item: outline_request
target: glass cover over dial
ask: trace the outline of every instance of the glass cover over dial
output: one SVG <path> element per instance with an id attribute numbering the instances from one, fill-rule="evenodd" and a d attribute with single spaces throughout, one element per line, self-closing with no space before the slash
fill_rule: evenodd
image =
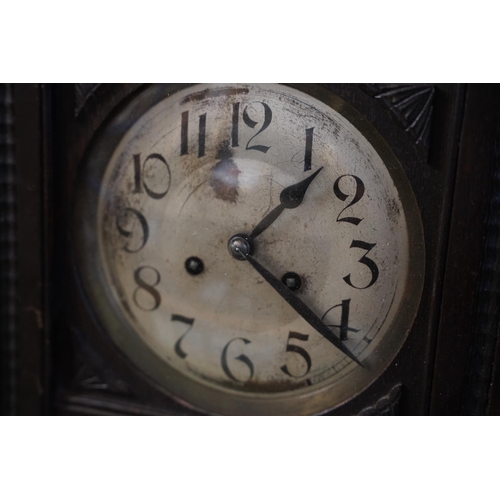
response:
<path id="1" fill-rule="evenodd" d="M 119 114 L 101 134 L 88 155 L 76 213 L 86 221 L 77 231 L 84 283 L 107 333 L 137 368 L 169 394 L 211 413 L 318 413 L 339 405 L 367 387 L 390 363 L 404 341 L 416 313 L 421 292 L 423 271 L 423 239 L 418 209 L 403 170 L 383 140 L 367 122 L 343 101 L 320 87 L 304 88 L 269 84 L 212 84 L 178 88 L 150 87 Z"/>

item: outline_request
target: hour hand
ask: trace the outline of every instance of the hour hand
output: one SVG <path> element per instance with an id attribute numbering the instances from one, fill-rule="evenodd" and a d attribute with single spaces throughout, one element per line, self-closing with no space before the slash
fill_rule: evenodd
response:
<path id="1" fill-rule="evenodd" d="M 293 209 L 298 207 L 302 202 L 309 186 L 314 179 L 323 168 L 321 167 L 305 179 L 295 184 L 285 187 L 280 194 L 280 204 L 265 216 L 254 229 L 248 238 L 251 241 L 269 227 L 279 216 L 285 209 Z"/>
<path id="2" fill-rule="evenodd" d="M 289 290 L 289 288 L 285 285 L 250 255 L 240 251 L 241 256 L 250 263 L 259 274 L 282 296 L 295 311 L 317 331 L 343 353 L 360 366 L 363 367 L 362 363 L 358 360 L 342 342 L 305 303 Z"/>

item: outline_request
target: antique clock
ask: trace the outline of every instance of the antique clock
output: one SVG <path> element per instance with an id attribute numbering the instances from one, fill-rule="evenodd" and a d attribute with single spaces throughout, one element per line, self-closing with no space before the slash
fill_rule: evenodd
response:
<path id="1" fill-rule="evenodd" d="M 495 86 L 410 84 L 183 84 L 77 85 L 3 86 L 5 133 L 11 137 L 12 172 L 18 172 L 16 226 L 17 272 L 9 284 L 22 299 L 15 310 L 8 310 L 3 356 L 12 361 L 3 372 L 3 406 L 5 413 L 290 415 L 461 414 L 498 412 L 495 367 L 498 323 L 497 280 L 498 115 L 499 89 Z M 32 230 L 23 224 L 32 217 Z"/>

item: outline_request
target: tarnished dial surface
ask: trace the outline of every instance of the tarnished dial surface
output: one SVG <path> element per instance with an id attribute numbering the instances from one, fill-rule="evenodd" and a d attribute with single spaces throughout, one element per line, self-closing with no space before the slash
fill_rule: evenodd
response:
<path id="1" fill-rule="evenodd" d="M 169 95 L 163 87 L 153 87 L 116 117 L 89 153 L 79 213 L 93 203 L 93 213 L 77 231 L 88 291 L 107 333 L 132 362 L 167 393 L 210 413 L 319 413 L 340 404 L 366 388 L 389 364 L 401 346 L 415 316 L 422 288 L 423 248 L 420 220 L 413 195 L 400 165 L 380 137 L 351 107 L 322 89 L 304 91 L 281 85 L 210 84 L 182 88 Z M 240 252 L 245 239 L 251 240 L 250 255 L 316 316 L 359 363 L 355 362 L 300 314 Z M 280 209 L 276 219 L 254 237 L 255 228 L 288 196 L 282 190 L 314 175 L 297 206 Z M 235 236 L 243 236 L 243 240 L 229 241 Z"/>

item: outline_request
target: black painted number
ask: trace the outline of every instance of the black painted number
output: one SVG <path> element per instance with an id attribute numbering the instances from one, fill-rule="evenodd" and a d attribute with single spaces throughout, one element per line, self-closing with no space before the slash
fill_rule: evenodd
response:
<path id="1" fill-rule="evenodd" d="M 262 105 L 264 109 L 264 120 L 262 125 L 258 132 L 251 137 L 246 146 L 246 150 L 256 150 L 265 153 L 270 149 L 270 146 L 258 145 L 250 145 L 251 142 L 269 126 L 272 120 L 272 113 L 271 109 L 267 104 L 262 102 L 257 103 Z M 251 118 L 248 113 L 249 106 L 246 106 L 243 112 L 243 120 L 246 125 L 250 128 L 255 128 L 258 123 Z M 233 145 L 234 143 L 234 115 L 233 117 Z"/>
<path id="2" fill-rule="evenodd" d="M 244 338 L 234 338 L 226 344 L 222 352 L 221 363 L 224 373 L 231 379 L 235 381 L 239 381 L 233 374 L 229 367 L 228 362 L 228 351 L 229 347 L 233 342 L 238 341 L 242 341 L 246 346 L 252 342 Z M 254 368 L 253 364 L 249 358 L 245 354 L 241 354 L 235 358 L 235 359 L 246 365 L 249 371 L 249 377 L 245 380 L 248 381 L 253 377 L 254 372 Z"/>
<path id="3" fill-rule="evenodd" d="M 184 359 L 187 355 L 180 345 L 182 341 L 191 329 L 194 323 L 194 318 L 188 318 L 184 316 L 176 314 L 172 314 L 171 321 L 176 321 L 184 324 L 188 326 L 186 330 L 182 335 L 177 341 L 174 348 L 176 354 L 180 357 Z"/>
<path id="4" fill-rule="evenodd" d="M 304 172 L 311 170 L 312 155 L 313 137 L 314 128 L 315 127 L 306 129 L 306 141 L 304 161 Z"/>
<path id="5" fill-rule="evenodd" d="M 366 256 L 368 253 L 376 244 L 372 244 L 357 240 L 353 240 L 351 244 L 350 248 L 359 248 L 367 251 L 361 259 L 359 259 L 359 262 L 365 265 L 370 269 L 371 273 L 371 280 L 369 284 L 365 286 L 359 287 L 351 283 L 351 274 L 347 275 L 343 279 L 347 284 L 354 288 L 359 289 L 364 289 L 368 288 L 374 284 L 377 280 L 379 275 L 379 271 L 377 266 L 374 261 L 367 257 Z"/>
<path id="6" fill-rule="evenodd" d="M 337 222 L 347 222 L 352 224 L 357 225 L 363 220 L 356 217 L 346 217 L 340 218 L 340 217 L 344 211 L 358 202 L 363 196 L 365 191 L 365 187 L 363 181 L 359 177 L 352 175 L 348 174 L 339 177 L 335 182 L 333 188 L 335 194 L 341 201 L 345 201 L 350 195 L 343 192 L 340 188 L 340 180 L 347 177 L 353 178 L 356 184 L 356 189 L 353 200 L 340 212 L 337 218 Z"/>
<path id="7" fill-rule="evenodd" d="M 138 285 L 134 291 L 133 298 L 136 305 L 141 309 L 147 311 L 152 311 L 157 309 L 161 302 L 161 295 L 155 287 L 160 283 L 160 273 L 154 268 L 150 266 L 141 266 L 135 271 L 134 276 L 135 281 Z M 153 280 L 151 278 L 155 276 Z"/>
<path id="8" fill-rule="evenodd" d="M 340 340 L 343 341 L 347 340 L 348 336 L 348 332 L 357 332 L 360 330 L 349 327 L 349 315 L 350 303 L 351 299 L 344 299 L 341 303 L 331 307 L 325 313 L 321 319 L 324 321 L 328 314 L 335 309 L 341 307 L 341 315 L 340 324 L 327 324 L 328 327 L 333 328 L 340 328 Z"/>
<path id="9" fill-rule="evenodd" d="M 238 147 L 239 145 L 239 117 L 240 103 L 238 102 L 233 104 L 232 128 L 231 137 L 231 143 L 232 147 Z"/>
<path id="10" fill-rule="evenodd" d="M 309 373 L 312 364 L 310 356 L 305 349 L 299 346 L 290 343 L 290 340 L 295 339 L 303 342 L 307 341 L 309 336 L 307 335 L 296 332 L 289 332 L 289 335 L 287 343 L 286 352 L 292 352 L 297 354 L 301 356 L 305 361 L 307 366 L 305 372 L 301 374 L 297 375 L 292 374 L 289 370 L 286 364 L 281 367 L 281 370 L 287 375 L 293 377 L 302 377 Z"/>
<path id="11" fill-rule="evenodd" d="M 147 157 L 141 167 L 141 155 L 137 154 L 133 155 L 134 163 L 134 193 L 142 193 L 143 186 L 148 196 L 154 199 L 160 199 L 167 195 L 170 185 L 171 177 L 170 169 L 164 157 L 159 154 L 153 153 Z M 156 190 L 151 189 L 151 183 L 155 186 Z"/>
<path id="12" fill-rule="evenodd" d="M 189 151 L 188 140 L 189 118 L 189 111 L 184 111 L 181 116 L 181 139 L 180 156 L 187 155 Z M 198 158 L 205 156 L 206 127 L 207 116 L 205 112 L 199 116 L 198 125 Z"/>
<path id="13" fill-rule="evenodd" d="M 131 248 L 127 243 L 123 248 L 126 252 L 133 253 L 139 252 L 147 243 L 149 235 L 149 228 L 146 220 L 142 213 L 135 209 L 129 207 L 124 209 L 117 215 L 116 222 L 116 226 L 121 235 L 127 238 L 133 237 L 134 233 L 133 229 L 134 227 L 134 218 L 138 221 L 141 227 L 142 235 L 140 245 L 135 248 Z"/>

